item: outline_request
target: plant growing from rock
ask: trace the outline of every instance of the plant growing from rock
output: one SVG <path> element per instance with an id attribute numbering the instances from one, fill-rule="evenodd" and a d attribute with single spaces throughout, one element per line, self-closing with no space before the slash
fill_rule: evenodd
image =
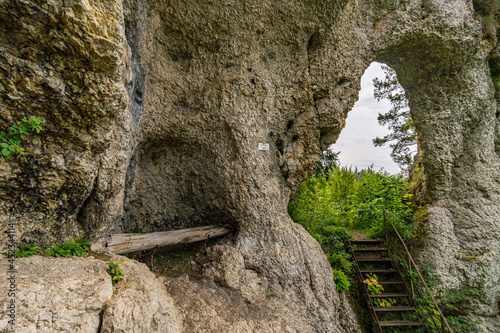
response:
<path id="1" fill-rule="evenodd" d="M 334 280 L 335 282 L 337 291 L 341 292 L 342 291 L 346 291 L 350 288 L 350 283 L 348 278 L 344 273 L 343 271 L 335 269 L 333 269 Z"/>
<path id="2" fill-rule="evenodd" d="M 4 159 L 6 161 L 10 158 L 11 154 L 15 152 L 17 153 L 19 157 L 23 157 L 26 160 L 24 149 L 21 145 L 21 141 L 25 139 L 30 134 L 35 131 L 39 133 L 42 129 L 41 125 L 42 121 L 34 116 L 31 116 L 29 120 L 24 117 L 20 123 L 13 124 L 9 129 L 7 133 L 3 131 L 0 132 L 0 140 L 1 152 Z"/>
<path id="3" fill-rule="evenodd" d="M 113 285 L 116 285 L 119 281 L 123 280 L 124 274 L 123 270 L 118 266 L 128 263 L 126 262 L 122 262 L 118 260 L 117 261 L 116 263 L 110 262 L 106 263 L 109 267 L 109 269 L 105 271 L 112 277 L 112 281 Z"/>
<path id="4" fill-rule="evenodd" d="M 84 237 L 79 237 L 74 240 L 61 244 L 55 244 L 50 248 L 46 250 L 44 256 L 64 257 L 81 256 L 85 256 L 89 250 L 91 243 L 87 241 Z"/>
<path id="5" fill-rule="evenodd" d="M 38 246 L 34 246 L 27 244 L 20 243 L 18 246 L 19 249 L 14 252 L 14 256 L 17 258 L 23 258 L 32 256 L 40 253 L 40 250 Z"/>

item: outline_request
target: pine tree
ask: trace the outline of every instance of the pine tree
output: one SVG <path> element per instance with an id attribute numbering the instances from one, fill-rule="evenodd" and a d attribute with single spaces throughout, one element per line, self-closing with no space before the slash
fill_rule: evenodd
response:
<path id="1" fill-rule="evenodd" d="M 379 114 L 377 119 L 380 125 L 387 126 L 391 132 L 382 138 L 378 137 L 372 141 L 376 147 L 388 144 L 392 150 L 390 155 L 394 162 L 397 163 L 402 170 L 407 170 L 412 162 L 412 158 L 417 151 L 417 133 L 413 121 L 411 117 L 409 105 L 403 88 L 399 82 L 395 70 L 386 65 L 382 65 L 385 75 L 385 79 L 373 78 L 374 88 L 374 97 L 379 101 L 384 99 L 388 99 L 392 106 L 389 112 L 383 114 Z"/>
<path id="2" fill-rule="evenodd" d="M 330 150 L 328 150 L 323 152 L 320 156 L 320 160 L 318 163 L 315 175 L 319 177 L 328 177 L 328 175 L 333 174 L 333 170 L 337 167 L 338 167 L 340 162 L 338 156 L 341 152 L 334 152 Z"/>

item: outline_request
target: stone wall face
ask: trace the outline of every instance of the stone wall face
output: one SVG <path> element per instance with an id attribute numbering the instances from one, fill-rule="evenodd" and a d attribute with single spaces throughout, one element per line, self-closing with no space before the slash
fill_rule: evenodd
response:
<path id="1" fill-rule="evenodd" d="M 62 1 L 35 2 L 31 1 L 4 1 L 0 4 L 1 26 L 1 58 L 2 120 L 6 127 L 26 116 L 34 115 L 44 120 L 43 135 L 33 137 L 28 147 L 27 161 L 16 159 L 1 163 L 2 221 L 15 220 L 25 240 L 36 239 L 44 244 L 62 240 L 73 232 L 84 232 L 91 236 L 98 234 L 101 229 L 107 229 L 121 218 L 125 172 L 130 158 L 131 119 L 126 84 L 130 79 L 130 52 L 126 41 L 122 5 L 120 1 L 73 1 L 63 5 Z"/>
<path id="2" fill-rule="evenodd" d="M 318 244 L 287 216 L 287 203 L 302 182 L 313 173 L 320 152 L 336 140 L 357 97 L 362 74 L 372 61 L 382 61 L 395 68 L 408 94 L 414 120 L 422 137 L 429 218 L 421 256 L 435 263 L 435 271 L 443 277 L 443 293 L 470 287 L 478 291 L 463 310 L 485 320 L 485 329 L 491 331 L 498 324 L 500 180 L 498 114 L 486 58 L 495 45 L 482 37 L 480 21 L 474 18 L 470 0 L 321 1 L 154 1 L 150 0 L 38 2 L 22 1 L 0 2 L 0 88 L 4 105 L 1 119 L 8 125 L 26 115 L 35 115 L 45 120 L 43 133 L 31 139 L 28 161 L 14 159 L 0 165 L 0 205 L 2 222 L 14 220 L 19 224 L 19 237 L 26 241 L 33 239 L 46 244 L 82 233 L 97 241 L 112 232 L 131 232 L 136 226 L 147 232 L 211 224 L 230 224 L 235 230 L 233 239 L 212 249 L 212 262 L 205 275 L 240 292 L 248 300 L 261 303 L 272 289 L 305 326 L 314 331 L 357 332 L 354 316 L 346 300 L 337 294 L 329 265 Z M 258 143 L 270 143 L 270 151 L 258 151 Z M 465 262 L 459 253 L 476 257 Z"/>
<path id="3" fill-rule="evenodd" d="M 35 256 L 28 258 L 22 258 L 15 260 L 18 267 L 14 283 L 16 291 L 15 324 L 15 331 L 24 333 L 31 332 L 49 333 L 54 332 L 87 333 L 130 332 L 134 333 L 151 332 L 176 333 L 182 332 L 182 318 L 175 307 L 172 297 L 168 295 L 162 279 L 156 278 L 146 265 L 117 256 L 96 259 L 90 256 L 85 258 L 49 258 Z M 124 280 L 113 286 L 104 260 L 113 262 L 129 260 L 120 267 L 124 270 Z M 0 331 L 5 332 L 12 331 L 12 326 L 7 322 L 13 318 L 7 316 L 7 306 L 12 298 L 3 292 L 0 296 L 2 311 L 0 319 Z M 13 280 L 9 281 L 11 274 L 7 272 L 9 265 L 5 260 L 0 265 L 0 288 L 8 291 Z"/>

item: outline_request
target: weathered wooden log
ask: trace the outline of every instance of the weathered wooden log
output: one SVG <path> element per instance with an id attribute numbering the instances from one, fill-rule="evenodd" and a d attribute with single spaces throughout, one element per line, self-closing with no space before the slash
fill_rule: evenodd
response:
<path id="1" fill-rule="evenodd" d="M 228 234 L 232 231 L 227 228 L 211 225 L 213 226 L 206 226 L 179 230 L 163 232 L 143 233 L 112 234 L 110 241 L 106 243 L 106 247 L 112 252 L 120 254 L 151 249 L 157 247 L 169 246 L 173 245 L 191 243 L 205 240 L 216 237 L 223 236 Z"/>

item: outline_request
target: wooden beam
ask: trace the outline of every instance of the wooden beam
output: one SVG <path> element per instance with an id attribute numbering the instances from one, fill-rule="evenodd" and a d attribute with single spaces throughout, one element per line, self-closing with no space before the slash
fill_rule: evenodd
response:
<path id="1" fill-rule="evenodd" d="M 112 234 L 110 241 L 106 243 L 106 247 L 112 252 L 119 254 L 152 249 L 152 248 L 197 242 L 229 234 L 231 230 L 227 228 L 211 225 L 213 226 L 206 226 L 179 230 L 163 232 L 145 233 Z"/>

